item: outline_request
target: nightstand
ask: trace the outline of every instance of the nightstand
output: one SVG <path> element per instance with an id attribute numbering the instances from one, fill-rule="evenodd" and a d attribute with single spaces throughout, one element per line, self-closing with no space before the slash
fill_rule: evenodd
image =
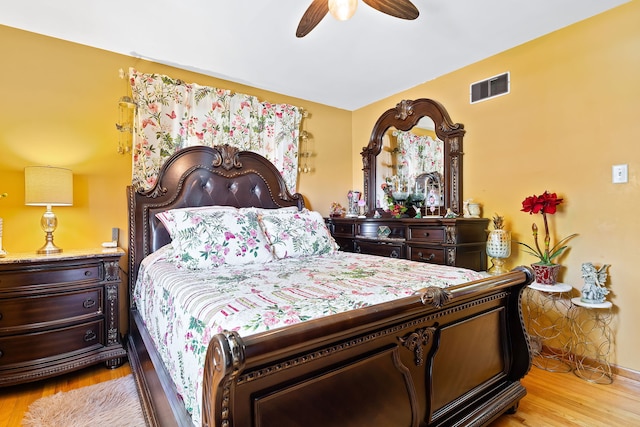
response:
<path id="1" fill-rule="evenodd" d="M 0 387 L 47 378 L 94 364 L 104 362 L 109 369 L 119 366 L 126 360 L 126 352 L 122 343 L 119 316 L 119 288 L 121 284 L 119 261 L 124 252 L 120 249 L 69 250 L 56 255 L 38 255 L 34 253 L 10 254 L 4 258 L 0 258 Z"/>

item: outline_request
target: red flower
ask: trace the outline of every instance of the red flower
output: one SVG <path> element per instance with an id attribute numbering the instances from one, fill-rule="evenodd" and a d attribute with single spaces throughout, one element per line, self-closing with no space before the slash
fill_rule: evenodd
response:
<path id="1" fill-rule="evenodd" d="M 557 198 L 556 193 L 550 193 L 546 190 L 542 195 L 538 196 L 534 195 L 526 198 L 522 203 L 523 208 L 520 210 L 532 214 L 536 213 L 549 214 L 555 214 L 557 209 L 555 208 L 564 200 L 561 198 Z"/>
<path id="2" fill-rule="evenodd" d="M 552 248 L 550 244 L 551 239 L 548 225 L 547 214 L 555 214 L 558 206 L 564 199 L 558 198 L 556 194 L 545 191 L 542 195 L 538 196 L 534 195 L 525 198 L 523 202 L 521 211 L 533 214 L 541 213 L 543 217 L 545 234 L 544 237 L 544 246 L 541 248 L 538 241 L 538 228 L 535 222 L 532 226 L 535 248 L 521 242 L 516 242 L 528 248 L 526 252 L 539 258 L 541 264 L 549 265 L 553 264 L 553 260 L 563 252 L 568 247 L 563 244 L 577 234 L 573 234 L 561 240 L 555 245 Z"/>

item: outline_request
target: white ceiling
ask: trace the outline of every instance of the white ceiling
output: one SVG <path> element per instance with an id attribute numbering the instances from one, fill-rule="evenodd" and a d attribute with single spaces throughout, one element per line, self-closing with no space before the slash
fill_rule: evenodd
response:
<path id="1" fill-rule="evenodd" d="M 354 18 L 345 22 L 338 22 L 328 15 L 306 38 L 295 38 L 298 21 L 312 0 L 0 0 L 0 24 L 181 68 L 271 91 L 348 110 L 354 110 L 548 33 L 627 2 L 618 0 L 412 0 L 421 13 L 418 19 L 410 22 L 385 15 L 360 2 Z"/>

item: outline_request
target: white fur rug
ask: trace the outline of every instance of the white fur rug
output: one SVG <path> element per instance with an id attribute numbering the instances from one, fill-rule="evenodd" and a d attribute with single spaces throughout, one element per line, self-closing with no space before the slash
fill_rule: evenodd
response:
<path id="1" fill-rule="evenodd" d="M 22 425 L 26 427 L 53 427 L 67 426 L 80 427 L 111 426 L 144 427 L 145 423 L 140 405 L 135 383 L 131 374 L 125 377 L 66 392 L 62 392 L 36 400 L 30 406 L 22 421 Z"/>

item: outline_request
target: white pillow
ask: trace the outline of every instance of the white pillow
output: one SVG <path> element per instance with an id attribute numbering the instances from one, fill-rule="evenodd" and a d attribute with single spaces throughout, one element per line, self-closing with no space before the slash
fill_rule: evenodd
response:
<path id="1" fill-rule="evenodd" d="M 207 209 L 177 209 L 155 214 L 166 227 L 172 239 L 173 254 L 171 258 L 180 268 L 201 269 L 215 268 L 225 264 L 232 265 L 238 265 L 269 262 L 274 259 L 267 239 L 258 223 L 257 215 L 251 212 L 241 213 L 236 209 L 220 209 Z"/>
<path id="2" fill-rule="evenodd" d="M 259 221 L 270 243 L 274 256 L 279 259 L 304 256 L 332 254 L 338 250 L 338 246 L 327 228 L 322 216 L 317 212 L 305 209 L 301 211 L 279 210 L 265 210 L 258 214 Z"/>

